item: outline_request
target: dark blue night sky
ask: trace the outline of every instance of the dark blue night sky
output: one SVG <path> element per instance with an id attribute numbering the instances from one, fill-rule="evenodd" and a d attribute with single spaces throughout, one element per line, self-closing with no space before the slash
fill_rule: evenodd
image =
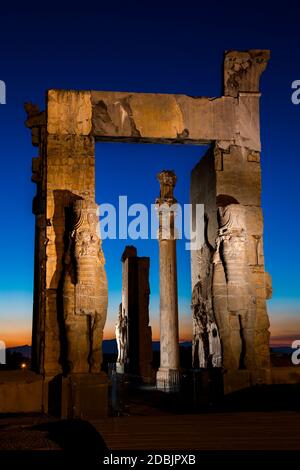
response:
<path id="1" fill-rule="evenodd" d="M 300 334 L 299 250 L 298 243 L 300 225 L 298 194 L 300 165 L 299 161 L 300 107 L 291 103 L 291 83 L 300 78 L 300 7 L 298 2 L 271 3 L 267 2 L 183 2 L 112 2 L 96 2 L 36 4 L 25 2 L 13 8 L 6 5 L 0 7 L 0 80 L 5 81 L 7 89 L 7 105 L 0 105 L 0 189 L 1 221 L 0 241 L 1 251 L 0 274 L 0 337 L 9 342 L 29 342 L 33 278 L 33 252 L 34 220 L 31 214 L 31 201 L 36 189 L 31 182 L 31 158 L 37 154 L 31 144 L 30 133 L 24 126 L 23 102 L 30 101 L 44 107 L 45 90 L 50 88 L 136 91 L 218 96 L 222 94 L 222 62 L 224 50 L 257 48 L 271 49 L 271 61 L 262 77 L 261 120 L 263 187 L 263 205 L 265 220 L 265 252 L 266 266 L 273 278 L 273 299 L 269 304 L 273 335 L 291 336 Z M 190 171 L 205 151 L 205 147 L 111 144 L 97 144 L 97 203 L 108 202 L 115 204 L 119 195 L 127 195 L 129 202 L 152 203 L 158 194 L 157 172 L 165 168 L 174 169 L 178 176 L 176 196 L 181 203 L 189 203 L 189 181 Z M 106 255 L 110 297 L 108 326 L 113 323 L 120 298 L 121 272 L 120 258 L 125 241 L 105 241 L 103 247 Z M 189 324 L 190 282 L 189 252 L 185 251 L 182 242 L 178 247 L 181 336 L 185 336 Z M 156 241 L 137 241 L 139 255 L 151 256 L 151 318 L 155 327 L 158 313 L 158 247 Z"/>

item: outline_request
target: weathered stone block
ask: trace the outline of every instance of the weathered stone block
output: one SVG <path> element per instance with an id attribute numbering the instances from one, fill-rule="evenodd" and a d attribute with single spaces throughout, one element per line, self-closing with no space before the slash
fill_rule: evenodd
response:
<path id="1" fill-rule="evenodd" d="M 254 49 L 242 52 L 240 51 L 229 51 L 225 53 L 224 68 L 224 89 L 225 95 L 236 97 L 241 92 L 259 92 L 259 85 L 260 77 L 267 65 L 270 55 L 270 50 L 258 50 Z"/>
<path id="2" fill-rule="evenodd" d="M 92 112 L 90 92 L 88 91 L 49 90 L 47 98 L 47 130 L 49 134 L 72 135 L 90 135 L 92 124 Z"/>
<path id="3" fill-rule="evenodd" d="M 259 164 L 247 161 L 248 152 L 246 148 L 235 146 L 231 146 L 228 152 L 223 152 L 223 171 L 216 171 L 216 189 L 217 197 L 223 195 L 228 195 L 235 199 L 240 204 L 247 205 L 260 206 L 261 192 L 261 176 Z"/>
<path id="4" fill-rule="evenodd" d="M 0 413 L 19 413 L 42 412 L 42 397 L 43 379 L 41 375 L 38 375 L 33 372 L 26 370 L 18 370 L 14 371 L 0 371 Z"/>
<path id="5" fill-rule="evenodd" d="M 91 420 L 106 417 L 108 413 L 108 380 L 106 374 L 102 373 L 100 374 L 72 374 L 68 377 L 63 379 L 62 386 L 62 418 L 78 418 L 86 420 Z"/>
<path id="6" fill-rule="evenodd" d="M 187 142 L 202 143 L 212 140 L 233 140 L 235 131 L 235 115 L 237 102 L 233 99 L 224 97 L 211 99 L 207 98 L 195 98 L 183 95 L 152 94 L 117 92 L 101 92 L 91 91 L 93 110 L 93 134 L 97 140 L 121 140 L 147 142 Z"/>

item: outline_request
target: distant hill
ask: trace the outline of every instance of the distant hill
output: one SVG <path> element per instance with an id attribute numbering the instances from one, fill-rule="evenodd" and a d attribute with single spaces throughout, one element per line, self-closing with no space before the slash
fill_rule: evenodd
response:
<path id="1" fill-rule="evenodd" d="M 109 340 L 104 340 L 103 343 L 103 353 L 106 354 L 117 354 L 117 346 L 116 341 L 115 339 L 111 339 Z M 29 359 L 30 359 L 31 355 L 31 346 L 25 345 L 24 346 L 20 346 L 11 348 L 7 348 L 7 351 L 11 353 L 15 352 L 20 353 L 25 357 Z M 153 341 L 152 345 L 153 351 L 159 351 L 160 347 L 160 342 L 158 341 Z M 179 347 L 191 347 L 191 342 L 181 342 Z"/>
<path id="2" fill-rule="evenodd" d="M 295 350 L 290 347 L 286 347 L 282 346 L 283 347 L 271 347 L 270 351 L 271 355 L 271 362 L 273 366 L 278 367 L 289 367 L 292 365 L 291 358 L 292 355 Z"/>
<path id="3" fill-rule="evenodd" d="M 31 357 L 31 346 L 25 345 L 23 346 L 14 347 L 10 348 L 7 348 L 7 352 L 14 353 L 20 353 L 25 357 L 30 359 Z M 113 340 L 104 340 L 103 343 L 103 352 L 106 354 L 116 354 L 117 352 L 117 347 L 115 339 L 111 339 Z"/>
<path id="4" fill-rule="evenodd" d="M 117 354 L 117 345 L 115 339 L 108 340 L 103 340 L 103 354 Z M 31 357 L 31 346 L 25 345 L 11 348 L 7 348 L 7 352 L 8 351 L 12 353 L 14 352 L 21 353 L 24 357 L 29 358 Z M 292 354 L 294 350 L 289 347 L 270 347 L 272 353 L 279 354 L 283 354 L 288 355 Z M 159 351 L 160 347 L 160 341 L 153 341 L 152 346 L 153 351 Z M 188 348 L 193 344 L 189 341 L 184 341 L 180 343 L 180 347 Z"/>
<path id="5" fill-rule="evenodd" d="M 25 345 L 24 346 L 20 346 L 11 348 L 7 348 L 7 350 L 6 351 L 10 353 L 19 353 L 23 355 L 26 358 L 30 359 L 31 357 L 31 346 Z"/>
<path id="6" fill-rule="evenodd" d="M 179 343 L 179 346 L 182 347 L 188 348 L 192 347 L 192 342 L 190 341 L 183 341 Z"/>
<path id="7" fill-rule="evenodd" d="M 278 354 L 292 354 L 295 350 L 290 347 L 284 346 L 280 347 L 272 347 L 270 348 L 271 352 Z"/>
<path id="8" fill-rule="evenodd" d="M 185 348 L 190 348 L 192 346 L 192 342 L 190 341 L 183 341 L 179 343 L 179 346 Z M 153 351 L 159 351 L 160 349 L 160 341 L 153 341 L 152 343 L 152 347 Z"/>
<path id="9" fill-rule="evenodd" d="M 117 344 L 115 339 L 112 339 L 108 340 L 103 340 L 102 347 L 103 353 L 106 354 L 117 354 Z"/>

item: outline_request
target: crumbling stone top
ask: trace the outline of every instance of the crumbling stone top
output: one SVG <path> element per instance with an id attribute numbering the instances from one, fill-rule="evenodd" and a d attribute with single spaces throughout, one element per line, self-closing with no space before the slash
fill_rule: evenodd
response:
<path id="1" fill-rule="evenodd" d="M 123 262 L 125 262 L 127 258 L 137 257 L 137 248 L 132 245 L 127 245 L 122 255 L 121 260 Z"/>

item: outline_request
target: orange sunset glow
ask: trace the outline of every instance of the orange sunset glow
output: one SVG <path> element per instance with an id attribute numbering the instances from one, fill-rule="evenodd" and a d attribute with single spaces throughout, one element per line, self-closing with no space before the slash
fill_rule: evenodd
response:
<path id="1" fill-rule="evenodd" d="M 272 347 L 285 346 L 290 347 L 293 341 L 300 338 L 300 316 L 278 315 L 270 313 L 270 330 L 271 334 L 270 345 Z M 6 323 L 1 322 L 0 327 L 0 339 L 5 342 L 7 347 L 12 347 L 31 344 L 31 320 L 30 318 L 23 321 L 17 328 L 12 320 Z M 192 323 L 190 314 L 181 314 L 179 327 L 180 341 L 191 341 L 192 337 Z M 109 315 L 104 331 L 104 339 L 106 340 L 115 338 L 115 324 L 116 318 Z M 159 341 L 159 318 L 157 314 L 155 315 L 150 315 L 150 323 L 152 327 L 152 333 L 153 341 Z"/>

